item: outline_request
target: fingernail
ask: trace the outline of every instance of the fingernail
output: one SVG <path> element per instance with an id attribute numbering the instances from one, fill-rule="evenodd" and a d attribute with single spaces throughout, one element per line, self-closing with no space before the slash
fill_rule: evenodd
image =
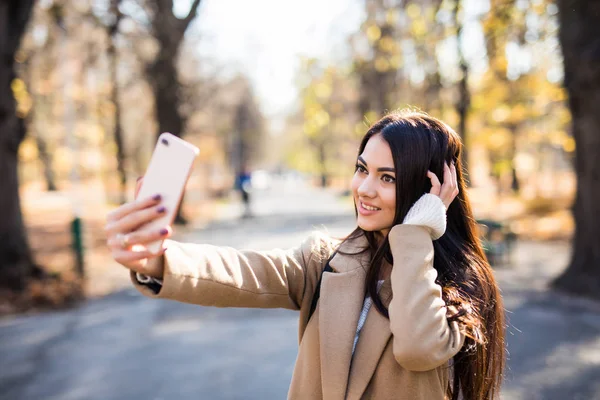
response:
<path id="1" fill-rule="evenodd" d="M 154 201 L 159 201 L 161 199 L 161 195 L 159 194 L 154 195 L 152 198 Z"/>
<path id="2" fill-rule="evenodd" d="M 141 176 L 136 178 L 136 183 L 140 181 L 142 178 Z"/>
<path id="3" fill-rule="evenodd" d="M 164 228 L 160 230 L 160 235 L 164 235 L 168 234 L 168 229 Z"/>
<path id="4" fill-rule="evenodd" d="M 163 206 L 162 206 L 158 208 L 157 211 L 159 213 L 164 213 L 166 210 L 167 209 Z"/>

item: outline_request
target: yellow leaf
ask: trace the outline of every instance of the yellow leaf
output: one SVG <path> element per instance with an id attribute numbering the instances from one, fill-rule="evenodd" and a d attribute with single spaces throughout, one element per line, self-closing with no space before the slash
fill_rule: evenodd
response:
<path id="1" fill-rule="evenodd" d="M 380 28 L 376 25 L 370 25 L 366 32 L 368 40 L 373 43 L 377 41 L 381 36 L 381 32 Z"/>
<path id="2" fill-rule="evenodd" d="M 471 98 L 471 105 L 474 110 L 482 110 L 485 104 L 485 97 L 483 93 L 476 93 L 478 94 L 473 94 Z"/>
<path id="3" fill-rule="evenodd" d="M 390 25 L 394 25 L 397 23 L 399 14 L 397 10 L 398 9 L 392 8 L 394 9 L 389 9 L 386 14 L 386 23 Z"/>
<path id="4" fill-rule="evenodd" d="M 310 120 L 311 121 L 306 121 L 304 124 L 303 130 L 306 136 L 310 138 L 316 137 L 318 132 L 315 124 L 314 121 Z"/>
<path id="5" fill-rule="evenodd" d="M 25 118 L 28 114 L 32 107 L 33 102 L 30 96 L 26 93 L 18 98 L 17 99 L 17 115 L 21 118 Z"/>
<path id="6" fill-rule="evenodd" d="M 510 134 L 507 130 L 503 129 L 495 129 L 488 137 L 488 142 L 491 148 L 494 149 L 499 150 L 507 146 L 510 142 Z"/>
<path id="7" fill-rule="evenodd" d="M 372 110 L 370 111 L 368 111 L 365 116 L 365 119 L 369 125 L 373 124 L 379 117 L 378 113 Z"/>
<path id="8" fill-rule="evenodd" d="M 377 57 L 375 61 L 375 68 L 378 72 L 382 73 L 387 72 L 390 68 L 390 64 L 386 58 L 382 57 Z"/>
<path id="9" fill-rule="evenodd" d="M 435 20 L 436 14 L 436 8 L 432 6 L 426 6 L 425 11 L 425 13 L 424 13 L 427 20 Z"/>
<path id="10" fill-rule="evenodd" d="M 391 67 L 394 69 L 399 69 L 402 65 L 402 59 L 400 55 L 398 54 L 391 56 L 389 62 Z"/>
<path id="11" fill-rule="evenodd" d="M 362 137 L 365 133 L 366 130 L 363 122 L 362 122 L 355 124 L 355 129 L 354 129 L 356 137 Z"/>
<path id="12" fill-rule="evenodd" d="M 412 27 L 412 31 L 415 36 L 420 37 L 421 37 L 427 34 L 427 26 L 424 20 L 422 19 L 418 19 L 413 21 Z"/>
<path id="13" fill-rule="evenodd" d="M 408 16 L 412 19 L 416 19 L 420 16 L 421 12 L 420 6 L 414 3 L 410 3 L 406 8 L 406 12 Z"/>
<path id="14" fill-rule="evenodd" d="M 315 89 L 315 93 L 318 98 L 323 99 L 329 98 L 331 96 L 332 90 L 331 86 L 324 82 L 321 82 L 316 85 Z"/>
<path id="15" fill-rule="evenodd" d="M 385 36 L 380 40 L 378 45 L 381 50 L 388 53 L 393 53 L 396 49 L 396 44 L 394 40 L 390 37 L 389 36 Z"/>
<path id="16" fill-rule="evenodd" d="M 569 152 L 569 153 L 574 151 L 576 148 L 576 143 L 574 139 L 575 138 L 569 137 L 565 139 L 563 143 L 563 147 L 564 151 Z"/>
<path id="17" fill-rule="evenodd" d="M 517 104 L 512 108 L 511 113 L 511 122 L 515 123 L 519 123 L 523 121 L 526 117 L 527 110 L 525 106 L 522 104 Z"/>
<path id="18" fill-rule="evenodd" d="M 36 160 L 38 157 L 38 149 L 34 141 L 31 137 L 26 137 L 28 138 L 24 139 L 19 148 L 19 160 L 26 162 Z"/>
<path id="19" fill-rule="evenodd" d="M 13 92 L 16 96 L 16 94 L 26 90 L 25 88 L 25 84 L 22 79 L 16 78 L 11 82 L 11 88 Z"/>
<path id="20" fill-rule="evenodd" d="M 330 121 L 330 117 L 328 113 L 324 110 L 320 110 L 315 117 L 315 121 L 316 125 L 320 128 L 324 127 L 328 125 Z"/>

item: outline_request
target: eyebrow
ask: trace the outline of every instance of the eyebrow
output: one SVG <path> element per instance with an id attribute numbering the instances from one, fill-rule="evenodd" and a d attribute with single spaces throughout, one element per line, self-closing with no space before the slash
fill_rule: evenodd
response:
<path id="1" fill-rule="evenodd" d="M 384 167 L 382 167 L 377 169 L 378 172 L 391 172 L 395 173 L 396 172 L 394 168 Z M 360 156 L 359 155 L 358 160 L 366 166 L 368 166 L 367 162 Z"/>

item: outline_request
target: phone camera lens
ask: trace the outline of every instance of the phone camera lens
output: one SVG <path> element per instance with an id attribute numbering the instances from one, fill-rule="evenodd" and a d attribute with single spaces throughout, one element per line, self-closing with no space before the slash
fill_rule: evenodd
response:
<path id="1" fill-rule="evenodd" d="M 168 140 L 163 138 L 161 141 L 162 144 L 166 146 L 170 145 L 169 144 Z"/>

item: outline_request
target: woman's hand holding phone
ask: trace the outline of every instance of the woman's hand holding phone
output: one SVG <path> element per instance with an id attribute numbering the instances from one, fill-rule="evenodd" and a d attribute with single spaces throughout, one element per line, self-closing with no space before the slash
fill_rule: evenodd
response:
<path id="1" fill-rule="evenodd" d="M 105 229 L 108 238 L 107 243 L 111 251 L 113 259 L 130 270 L 161 279 L 163 275 L 163 269 L 162 256 L 165 250 L 164 248 L 159 252 L 155 254 L 149 251 L 144 245 L 166 239 L 172 235 L 172 228 L 168 226 L 152 230 L 137 230 L 142 226 L 163 216 L 168 211 L 161 204 L 161 195 L 155 195 L 148 198 L 137 199 L 142 183 L 142 178 L 136 183 L 135 200 L 119 207 L 108 214 Z"/>

